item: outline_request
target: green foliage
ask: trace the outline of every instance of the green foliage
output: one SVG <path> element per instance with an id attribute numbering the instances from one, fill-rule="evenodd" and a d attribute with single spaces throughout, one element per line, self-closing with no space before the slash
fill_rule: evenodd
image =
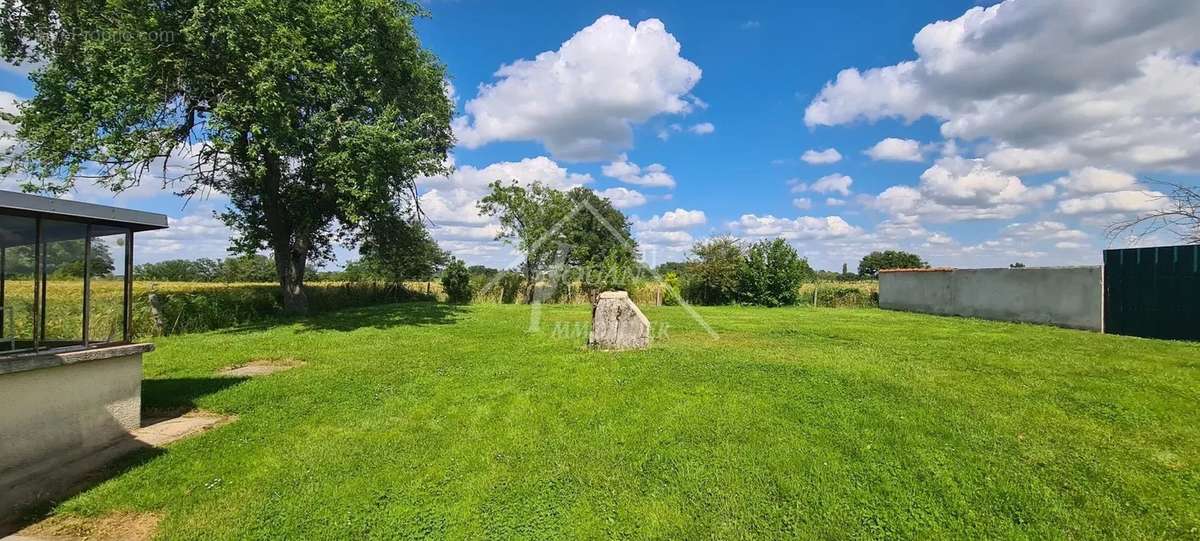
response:
<path id="1" fill-rule="evenodd" d="M 508 271 L 501 275 L 497 282 L 497 285 L 501 292 L 500 301 L 504 304 L 511 304 L 515 303 L 524 285 L 524 278 L 520 273 Z"/>
<path id="2" fill-rule="evenodd" d="M 878 292 L 879 282 L 874 280 L 861 280 L 856 282 L 845 281 L 804 283 L 799 289 L 798 304 L 828 308 L 873 308 L 878 307 Z"/>
<path id="3" fill-rule="evenodd" d="M 665 276 L 668 274 L 673 273 L 680 277 L 688 272 L 688 262 L 667 262 L 659 265 L 655 268 L 655 272 L 660 276 Z"/>
<path id="4" fill-rule="evenodd" d="M 498 217 L 501 228 L 500 238 L 512 244 L 525 255 L 522 270 L 526 287 L 526 303 L 532 299 L 539 277 L 546 271 L 554 271 L 547 285 L 557 295 L 563 294 L 566 284 L 578 281 L 586 293 L 593 298 L 605 289 L 625 289 L 636 268 L 637 244 L 632 235 L 628 218 L 604 198 L 585 188 L 576 188 L 564 193 L 535 182 L 526 187 L 514 181 L 508 184 L 497 181 L 490 185 L 491 192 L 479 202 L 480 214 Z"/>
<path id="5" fill-rule="evenodd" d="M 251 0 L 107 3 L 73 0 L 16 3 L 6 0 L 0 23 L 0 55 L 13 62 L 41 62 L 32 75 L 35 93 L 13 118 L 22 151 L 8 170 L 37 179 L 27 188 L 62 192 L 78 180 L 94 179 L 116 192 L 152 178 L 165 158 L 184 163 L 164 183 L 186 196 L 215 190 L 229 195 L 231 206 L 221 217 L 236 233 L 233 244 L 239 253 L 274 252 L 285 306 L 300 313 L 308 307 L 303 285 L 308 262 L 329 259 L 334 243 L 356 244 L 381 225 L 411 217 L 416 197 L 414 178 L 445 172 L 445 158 L 453 138 L 450 127 L 453 106 L 446 95 L 444 69 L 433 55 L 421 47 L 411 21 L 424 10 L 405 0 L 311 0 L 300 2 Z"/>
<path id="6" fill-rule="evenodd" d="M 84 274 L 84 241 L 80 239 L 48 242 L 44 244 L 47 276 L 55 279 L 82 278 Z M 6 248 L 4 273 L 10 277 L 32 278 L 33 274 L 34 254 L 34 245 L 26 245 Z M 93 241 L 91 245 L 91 273 L 93 277 L 111 277 L 115 270 L 115 263 L 109 247 L 105 242 Z"/>
<path id="7" fill-rule="evenodd" d="M 139 265 L 134 268 L 135 279 L 156 282 L 209 282 L 232 283 L 268 283 L 276 280 L 276 270 L 273 258 L 258 254 L 253 254 L 216 260 L 207 258 L 192 260 L 183 260 L 179 259 Z"/>
<path id="8" fill-rule="evenodd" d="M 182 282 L 213 282 L 218 281 L 220 261 L 206 258 L 194 260 L 175 259 L 137 265 L 134 270 L 135 279 L 147 281 Z"/>
<path id="9" fill-rule="evenodd" d="M 1012 264 L 1010 264 L 1010 268 L 1013 269 L 1019 269 L 1026 268 L 1025 264 L 1021 262 L 1016 262 Z"/>
<path id="10" fill-rule="evenodd" d="M 579 186 L 567 192 L 566 196 L 575 212 L 562 226 L 563 245 L 570 247 L 564 263 L 569 267 L 575 269 L 581 286 L 587 296 L 595 301 L 601 292 L 612 290 L 626 290 L 632 286 L 638 271 L 637 243 L 632 236 L 630 222 L 622 212 L 614 207 L 608 199 L 599 196 L 592 190 Z"/>
<path id="11" fill-rule="evenodd" d="M 467 268 L 472 277 L 478 277 L 485 280 L 489 280 L 496 276 L 500 272 L 499 270 L 482 265 L 472 265 Z"/>
<path id="12" fill-rule="evenodd" d="M 689 260 L 682 287 L 683 297 L 689 303 L 705 305 L 721 305 L 733 303 L 737 300 L 738 278 L 738 271 L 744 260 L 743 248 L 739 241 L 731 237 L 718 237 L 697 243 L 692 250 L 693 258 Z"/>
<path id="13" fill-rule="evenodd" d="M 901 251 L 888 250 L 882 252 L 876 251 L 864 256 L 859 265 L 858 270 L 859 275 L 863 277 L 877 277 L 880 270 L 928 268 L 928 264 L 917 255 Z"/>
<path id="14" fill-rule="evenodd" d="M 472 300 L 474 292 L 471 283 L 471 277 L 465 265 L 461 260 L 453 259 L 446 269 L 441 281 L 443 289 L 447 296 L 450 303 L 457 304 L 467 304 Z"/>
<path id="15" fill-rule="evenodd" d="M 177 334 L 227 328 L 261 321 L 286 313 L 278 287 L 259 284 L 227 284 L 229 285 L 182 288 L 175 286 L 159 287 L 154 289 L 164 328 L 155 329 L 151 320 L 146 291 L 140 291 L 135 299 L 135 322 L 139 334 L 146 336 L 157 334 Z M 317 313 L 353 307 L 433 299 L 421 291 L 415 291 L 402 285 L 368 282 L 312 285 L 309 291 L 312 312 Z"/>
<path id="16" fill-rule="evenodd" d="M 450 255 L 439 247 L 422 222 L 411 220 L 386 220 L 384 224 L 375 225 L 360 250 L 362 258 L 351 266 L 347 266 L 347 279 L 362 281 L 382 281 L 398 283 L 408 280 L 429 279 L 441 270 L 449 260 Z"/>
<path id="17" fill-rule="evenodd" d="M 238 257 L 227 258 L 221 261 L 217 268 L 216 281 L 227 283 L 269 283 L 277 277 L 274 259 L 258 254 L 251 254 Z"/>
<path id="18" fill-rule="evenodd" d="M 668 306 L 674 306 L 679 304 L 679 299 L 682 295 L 681 280 L 676 272 L 668 272 L 663 276 L 663 282 L 664 290 L 662 293 L 662 304 Z"/>
<path id="19" fill-rule="evenodd" d="M 807 261 L 799 257 L 796 251 L 788 242 L 781 238 L 760 241 L 750 246 L 737 274 L 738 279 L 737 294 L 741 303 L 774 307 L 797 304 L 798 289 L 804 280 L 813 278 L 814 273 Z"/>

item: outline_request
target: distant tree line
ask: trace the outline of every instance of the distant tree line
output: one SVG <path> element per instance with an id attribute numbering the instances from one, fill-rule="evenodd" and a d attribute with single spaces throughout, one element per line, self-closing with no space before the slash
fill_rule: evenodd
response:
<path id="1" fill-rule="evenodd" d="M 223 282 L 227 283 L 244 282 L 272 282 L 277 278 L 274 259 L 263 255 L 249 255 L 219 259 L 204 258 L 192 260 L 176 259 L 138 265 L 134 269 L 134 279 L 145 281 L 180 282 Z"/>
<path id="2" fill-rule="evenodd" d="M 84 274 L 84 241 L 80 239 L 49 242 L 45 244 L 46 277 L 53 280 L 82 278 Z M 5 249 L 5 278 L 10 279 L 32 279 L 34 270 L 34 248 L 31 244 Z M 114 276 L 115 263 L 109 246 L 102 242 L 93 242 L 90 249 L 90 272 L 93 277 L 101 278 Z"/>
<path id="3" fill-rule="evenodd" d="M 780 306 L 796 304 L 799 287 L 805 281 L 829 280 L 843 281 L 876 279 L 881 270 L 908 268 L 927 268 L 928 264 L 916 254 L 899 251 L 871 252 L 860 261 L 857 273 L 851 273 L 845 263 L 840 273 L 814 270 L 785 239 L 764 240 L 747 245 L 736 238 L 725 236 L 706 240 L 695 244 L 687 262 L 670 262 L 657 266 L 656 271 L 686 302 L 704 305 L 722 305 L 735 303 L 768 306 Z"/>

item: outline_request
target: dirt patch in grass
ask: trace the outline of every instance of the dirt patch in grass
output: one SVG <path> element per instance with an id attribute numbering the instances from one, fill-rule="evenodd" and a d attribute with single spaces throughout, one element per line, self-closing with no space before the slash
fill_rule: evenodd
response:
<path id="1" fill-rule="evenodd" d="M 144 423 L 142 428 L 133 431 L 134 438 L 147 445 L 155 447 L 162 447 L 174 442 L 212 429 L 235 421 L 237 417 L 196 410 L 172 417 L 159 419 L 151 423 Z"/>
<path id="2" fill-rule="evenodd" d="M 21 530 L 17 535 L 32 539 L 41 540 L 143 541 L 152 539 L 157 531 L 160 516 L 152 513 L 118 512 L 99 517 L 54 516 Z"/>
<path id="3" fill-rule="evenodd" d="M 217 376 L 228 377 L 255 377 L 264 376 L 292 369 L 304 365 L 304 361 L 291 357 L 271 358 L 254 359 L 248 362 L 228 367 L 217 372 Z"/>

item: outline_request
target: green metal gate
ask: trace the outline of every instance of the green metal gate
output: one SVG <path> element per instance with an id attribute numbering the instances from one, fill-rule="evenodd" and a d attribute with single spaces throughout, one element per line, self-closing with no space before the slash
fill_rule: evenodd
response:
<path id="1" fill-rule="evenodd" d="M 1109 250 L 1104 252 L 1105 333 L 1154 338 L 1186 340 L 1200 340 L 1200 245 Z"/>

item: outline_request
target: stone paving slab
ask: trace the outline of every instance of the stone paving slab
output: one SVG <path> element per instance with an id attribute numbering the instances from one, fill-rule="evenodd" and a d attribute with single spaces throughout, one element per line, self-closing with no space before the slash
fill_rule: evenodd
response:
<path id="1" fill-rule="evenodd" d="M 202 412 L 192 412 L 182 416 L 157 422 L 133 431 L 133 435 L 136 440 L 150 446 L 161 447 L 195 434 L 203 432 L 215 427 L 233 421 L 232 417 Z"/>

